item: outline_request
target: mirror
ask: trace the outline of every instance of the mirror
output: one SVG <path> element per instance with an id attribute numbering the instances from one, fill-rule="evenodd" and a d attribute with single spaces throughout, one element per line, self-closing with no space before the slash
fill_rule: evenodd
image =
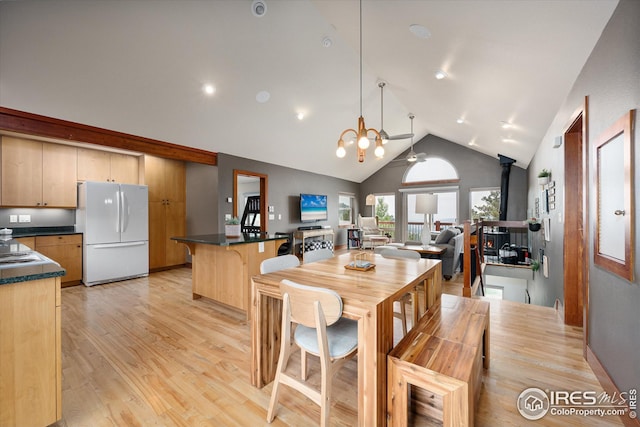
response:
<path id="1" fill-rule="evenodd" d="M 268 176 L 264 174 L 234 169 L 233 190 L 233 215 L 238 217 L 241 221 L 243 232 L 267 232 L 267 200 Z M 246 207 L 249 202 L 249 208 Z"/>

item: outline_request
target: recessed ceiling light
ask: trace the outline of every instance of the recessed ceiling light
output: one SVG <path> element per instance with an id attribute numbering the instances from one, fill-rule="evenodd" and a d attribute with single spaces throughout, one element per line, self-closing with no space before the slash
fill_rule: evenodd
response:
<path id="1" fill-rule="evenodd" d="M 507 143 L 513 143 L 518 142 L 514 139 L 508 138 L 504 138 L 503 137 L 502 142 Z"/>
<path id="2" fill-rule="evenodd" d="M 501 121 L 501 127 L 504 129 L 508 129 L 512 127 L 513 125 L 510 123 L 505 121 Z"/>
<path id="3" fill-rule="evenodd" d="M 459 124 L 463 124 L 464 123 L 464 119 L 463 118 L 459 118 L 455 121 Z"/>
<path id="4" fill-rule="evenodd" d="M 302 112 L 298 112 L 296 116 L 298 120 L 303 120 L 305 116 L 306 115 Z"/>
<path id="5" fill-rule="evenodd" d="M 254 0 L 251 6 L 252 14 L 257 17 L 262 17 L 266 14 L 267 8 L 267 6 L 264 0 Z"/>
<path id="6" fill-rule="evenodd" d="M 213 85 L 209 84 L 205 84 L 202 89 L 203 89 L 203 92 L 208 95 L 211 95 L 215 93 L 215 88 Z"/>
<path id="7" fill-rule="evenodd" d="M 328 48 L 332 46 L 332 40 L 330 37 L 326 36 L 321 40 L 321 45 L 326 48 Z"/>
<path id="8" fill-rule="evenodd" d="M 435 75 L 436 79 L 441 80 L 448 76 L 447 75 L 444 71 L 440 70 L 435 73 Z"/>
<path id="9" fill-rule="evenodd" d="M 413 24 L 409 26 L 409 28 L 410 32 L 416 36 L 416 37 L 424 39 L 428 39 L 431 35 L 430 31 L 425 27 L 421 25 L 417 24 Z"/>
<path id="10" fill-rule="evenodd" d="M 270 93 L 266 91 L 261 91 L 256 94 L 256 101 L 260 103 L 266 103 L 270 98 Z"/>

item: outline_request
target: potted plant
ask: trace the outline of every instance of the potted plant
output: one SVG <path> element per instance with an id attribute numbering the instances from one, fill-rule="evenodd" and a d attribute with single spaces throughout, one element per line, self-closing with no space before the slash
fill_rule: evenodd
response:
<path id="1" fill-rule="evenodd" d="M 535 217 L 531 217 L 524 221 L 524 223 L 527 223 L 530 231 L 535 232 L 539 231 L 541 227 L 541 223 Z"/>
<path id="2" fill-rule="evenodd" d="M 531 268 L 534 272 L 539 270 L 540 266 L 540 264 L 538 260 L 531 260 Z"/>
<path id="3" fill-rule="evenodd" d="M 543 170 L 539 172 L 538 177 L 538 181 L 540 185 L 543 185 L 548 184 L 550 177 L 551 173 L 550 171 L 546 169 L 541 169 Z"/>
<path id="4" fill-rule="evenodd" d="M 231 217 L 225 221 L 225 236 L 230 237 L 239 237 L 241 234 L 241 229 L 240 220 L 236 217 Z"/>

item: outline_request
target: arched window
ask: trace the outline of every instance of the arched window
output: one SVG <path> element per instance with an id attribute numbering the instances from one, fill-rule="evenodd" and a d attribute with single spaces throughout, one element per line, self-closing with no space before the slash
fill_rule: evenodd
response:
<path id="1" fill-rule="evenodd" d="M 459 178 L 457 171 L 451 163 L 441 158 L 434 157 L 430 157 L 421 162 L 416 162 L 415 164 L 408 168 L 403 179 L 403 183 L 420 183 L 436 181 L 447 181 L 458 180 Z"/>
<path id="2" fill-rule="evenodd" d="M 403 184 L 407 185 L 405 192 L 404 215 L 406 222 L 406 227 L 404 235 L 405 240 L 419 240 L 420 232 L 424 219 L 424 215 L 415 213 L 415 205 L 416 195 L 422 193 L 429 193 L 438 195 L 438 208 L 436 213 L 431 216 L 432 224 L 439 221 L 447 225 L 458 223 L 458 200 L 459 194 L 458 187 L 449 185 L 459 182 L 459 176 L 454 166 L 447 160 L 436 157 L 429 157 L 423 161 L 417 162 L 408 168 L 403 178 Z"/>

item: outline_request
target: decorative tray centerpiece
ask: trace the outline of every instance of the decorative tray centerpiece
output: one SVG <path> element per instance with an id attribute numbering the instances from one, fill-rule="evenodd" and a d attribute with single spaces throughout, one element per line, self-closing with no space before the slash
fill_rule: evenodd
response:
<path id="1" fill-rule="evenodd" d="M 365 252 L 361 252 L 356 255 L 355 260 L 346 265 L 345 264 L 345 268 L 351 270 L 363 271 L 367 271 L 375 268 L 375 264 L 372 263 L 366 259 L 367 254 Z"/>

